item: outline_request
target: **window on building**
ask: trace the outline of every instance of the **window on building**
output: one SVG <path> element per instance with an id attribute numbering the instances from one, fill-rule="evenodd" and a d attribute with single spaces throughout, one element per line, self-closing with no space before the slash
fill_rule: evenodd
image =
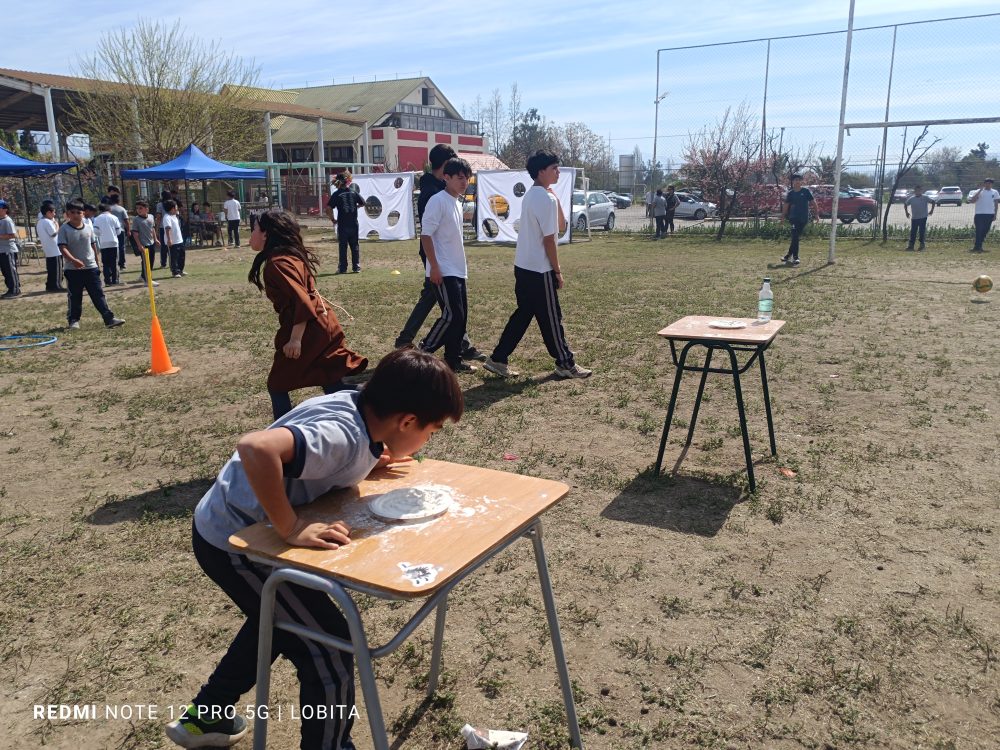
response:
<path id="1" fill-rule="evenodd" d="M 291 148 L 291 161 L 296 163 L 313 161 L 313 153 L 312 148 Z"/>
<path id="2" fill-rule="evenodd" d="M 384 145 L 372 145 L 371 147 L 373 163 L 381 164 L 385 162 L 385 149 Z"/>
<path id="3" fill-rule="evenodd" d="M 422 105 L 427 106 L 432 106 L 436 104 L 435 90 L 428 87 L 421 90 Z"/>
<path id="4" fill-rule="evenodd" d="M 326 146 L 324 150 L 325 152 L 325 161 L 332 162 L 350 163 L 354 161 L 353 148 L 349 146 Z"/>

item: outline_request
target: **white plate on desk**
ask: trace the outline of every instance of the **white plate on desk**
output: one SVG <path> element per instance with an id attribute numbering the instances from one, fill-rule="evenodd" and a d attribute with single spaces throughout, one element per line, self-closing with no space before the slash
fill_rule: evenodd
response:
<path id="1" fill-rule="evenodd" d="M 716 320 L 710 321 L 708 325 L 712 328 L 733 330 L 745 328 L 747 326 L 746 322 L 739 320 L 725 319 Z"/>

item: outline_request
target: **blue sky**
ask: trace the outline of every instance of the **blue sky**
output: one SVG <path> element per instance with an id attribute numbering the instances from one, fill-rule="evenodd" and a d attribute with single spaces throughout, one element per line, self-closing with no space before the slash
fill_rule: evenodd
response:
<path id="1" fill-rule="evenodd" d="M 176 1 L 157 7 L 155 18 L 169 23 L 182 18 L 188 32 L 257 61 L 263 85 L 287 87 L 428 74 L 457 107 L 517 81 L 524 108 L 534 107 L 554 122 L 582 121 L 610 141 L 615 153 L 629 153 L 637 145 L 648 159 L 653 150 L 656 49 L 845 29 L 848 0 L 776 1 L 698 3 L 600 0 L 559 3 L 519 0 L 482 3 L 447 1 L 365 3 L 269 2 L 246 0 L 241 4 Z M 984 35 L 982 25 L 969 22 L 900 28 L 891 119 L 989 116 L 1000 109 L 995 42 L 1000 36 L 1000 18 L 995 18 Z M 690 133 L 714 122 L 726 108 L 746 100 L 759 112 L 763 90 L 764 44 L 661 53 L 661 93 L 669 92 L 660 105 L 658 152 L 661 162 L 676 158 Z M 814 146 L 822 153 L 834 153 L 844 50 L 844 35 L 773 43 L 771 53 L 767 117 L 769 127 L 785 127 L 784 145 Z M 135 22 L 130 5 L 80 0 L 72 3 L 57 2 L 41 14 L 7 13 L 1 66 L 71 75 L 101 30 Z M 856 34 L 847 121 L 881 120 L 884 110 L 892 30 Z M 855 26 L 862 27 L 999 11 L 1000 4 L 954 0 L 857 0 Z M 964 151 L 981 139 L 1000 151 L 1000 125 L 935 128 L 934 133 Z M 845 151 L 859 160 L 875 155 L 882 131 L 852 131 Z M 889 154 L 898 151 L 901 133 L 890 134 Z"/>

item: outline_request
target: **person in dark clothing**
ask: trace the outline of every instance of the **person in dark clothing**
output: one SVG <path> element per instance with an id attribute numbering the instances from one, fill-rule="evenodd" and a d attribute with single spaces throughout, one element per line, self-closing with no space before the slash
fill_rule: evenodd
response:
<path id="1" fill-rule="evenodd" d="M 666 206 L 666 214 L 664 218 L 664 237 L 668 230 L 671 235 L 675 232 L 674 220 L 675 212 L 678 205 L 679 201 L 675 193 L 675 189 L 673 185 L 669 185 L 664 195 Z"/>
<path id="2" fill-rule="evenodd" d="M 810 218 L 810 210 L 819 218 L 818 209 L 814 197 L 808 189 L 803 187 L 803 177 L 799 174 L 793 174 L 792 179 L 792 189 L 788 191 L 784 199 L 782 217 L 790 222 L 792 229 L 790 245 L 788 251 L 781 259 L 782 263 L 790 263 L 795 266 L 799 266 L 799 238 Z"/>
<path id="3" fill-rule="evenodd" d="M 337 274 L 347 273 L 347 249 L 350 245 L 352 260 L 352 272 L 357 273 L 361 270 L 360 261 L 358 209 L 364 206 L 364 199 L 350 187 L 352 176 L 348 170 L 335 176 L 334 183 L 337 189 L 329 199 L 327 212 L 338 233 L 339 257 Z"/>
<path id="4" fill-rule="evenodd" d="M 444 144 L 438 144 L 431 149 L 428 156 L 431 171 L 422 175 L 419 182 L 420 193 L 417 202 L 418 219 L 422 222 L 426 205 L 432 196 L 446 188 L 443 176 L 443 169 L 448 160 L 457 155 L 452 147 Z M 419 330 L 430 313 L 437 306 L 437 292 L 435 286 L 426 277 L 418 300 L 395 342 L 395 347 L 398 348 L 412 344 Z M 486 356 L 473 346 L 466 333 L 463 339 L 462 359 L 466 360 L 485 361 Z M 426 256 L 421 244 L 418 251 L 422 266 L 426 268 Z"/>

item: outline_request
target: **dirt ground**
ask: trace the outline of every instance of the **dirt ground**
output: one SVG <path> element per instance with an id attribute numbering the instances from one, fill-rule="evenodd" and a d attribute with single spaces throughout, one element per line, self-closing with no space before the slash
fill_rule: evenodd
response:
<path id="1" fill-rule="evenodd" d="M 511 360 L 526 375 L 506 382 L 480 372 L 465 376 L 467 416 L 434 437 L 423 452 L 430 457 L 566 481 L 573 491 L 544 518 L 553 584 L 587 749 L 654 748 L 995 748 L 1000 734 L 1000 515 L 1000 350 L 1000 296 L 974 294 L 970 282 L 983 272 L 1000 281 L 999 251 L 971 256 L 962 242 L 912 254 L 856 241 L 843 244 L 837 264 L 825 265 L 826 247 L 808 244 L 800 268 L 775 267 L 783 246 L 611 235 L 561 249 L 567 285 L 561 298 L 569 341 L 592 379 L 559 382 L 534 328 Z M 56 344 L 0 356 L 0 747 L 87 750 L 169 747 L 161 728 L 193 696 L 241 623 L 236 609 L 200 571 L 190 550 L 191 511 L 243 433 L 269 424 L 270 408 L 264 387 L 276 319 L 266 300 L 245 281 L 250 250 L 191 250 L 187 279 L 161 279 L 156 305 L 178 375 L 149 378 L 149 308 L 143 287 L 133 284 L 107 293 L 125 328 L 107 331 L 86 300 L 81 331 L 64 330 L 65 298 L 44 293 L 38 262 L 24 272 L 25 297 L 0 303 L 0 334 L 52 331 Z M 458 750 L 462 724 L 528 731 L 530 749 L 567 747 L 565 721 L 529 542 L 521 541 L 454 591 L 449 608 L 442 683 L 433 700 L 423 702 L 432 626 L 426 622 L 405 646 L 377 666 L 393 747 Z M 759 490 L 748 493 L 731 379 L 710 377 L 692 447 L 674 476 L 651 475 L 673 371 L 657 329 L 686 314 L 751 315 L 764 274 L 772 275 L 777 317 L 788 321 L 767 357 L 779 457 L 769 457 L 759 380 L 752 371 L 743 378 Z M 333 277 L 333 244 L 318 230 L 311 237 L 325 260 L 319 288 L 349 312 L 342 316 L 351 347 L 375 360 L 386 353 L 417 295 L 421 278 L 414 243 L 363 244 L 363 273 Z M 512 309 L 511 248 L 470 246 L 470 335 L 488 352 Z M 382 642 L 416 607 L 364 600 L 361 607 L 375 642 Z M 680 454 L 696 386 L 692 376 L 683 386 L 665 463 L 671 469 Z M 298 688 L 288 663 L 275 668 L 272 703 L 295 706 Z M 272 721 L 271 747 L 298 747 L 296 720 Z M 97 716 L 37 717 L 36 706 L 94 706 Z M 359 748 L 371 747 L 363 705 L 354 733 Z"/>

